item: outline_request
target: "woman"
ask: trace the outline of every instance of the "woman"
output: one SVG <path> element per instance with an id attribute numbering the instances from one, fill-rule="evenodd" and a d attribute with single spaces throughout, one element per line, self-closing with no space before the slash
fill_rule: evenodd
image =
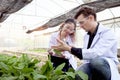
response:
<path id="1" fill-rule="evenodd" d="M 67 19 L 60 27 L 59 31 L 56 32 L 51 35 L 50 44 L 49 42 L 50 49 L 51 47 L 51 46 L 59 44 L 58 43 L 56 39 L 59 38 L 61 40 L 65 41 L 68 45 L 73 46 L 75 41 L 75 34 L 76 28 L 76 24 L 74 20 L 75 19 Z M 53 64 L 53 65 L 55 68 L 59 65 L 63 63 L 65 63 L 65 65 L 63 69 L 63 71 L 69 71 L 67 70 L 71 67 L 75 70 L 77 67 L 77 63 L 75 59 L 74 60 L 74 56 L 67 51 L 62 52 L 59 54 L 56 53 L 52 50 L 50 50 L 48 51 L 51 57 L 51 61 Z"/>

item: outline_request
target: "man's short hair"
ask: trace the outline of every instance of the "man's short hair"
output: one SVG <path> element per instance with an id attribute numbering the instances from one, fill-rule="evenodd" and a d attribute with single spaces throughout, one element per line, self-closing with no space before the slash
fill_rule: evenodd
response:
<path id="1" fill-rule="evenodd" d="M 81 7 L 79 11 L 78 11 L 74 17 L 76 19 L 77 19 L 79 15 L 83 14 L 85 16 L 83 17 L 88 17 L 89 15 L 93 15 L 95 20 L 96 20 L 96 13 L 94 9 L 95 8 L 93 8 L 89 6 L 84 6 L 82 7 Z"/>

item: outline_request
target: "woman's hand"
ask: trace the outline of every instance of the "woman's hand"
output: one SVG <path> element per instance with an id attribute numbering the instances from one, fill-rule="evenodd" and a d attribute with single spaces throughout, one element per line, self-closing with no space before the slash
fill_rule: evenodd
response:
<path id="1" fill-rule="evenodd" d="M 52 49 L 50 49 L 47 51 L 50 55 L 54 55 L 54 53 Z"/>
<path id="2" fill-rule="evenodd" d="M 64 54 L 63 53 L 62 51 L 60 54 L 56 54 L 53 49 L 48 49 L 48 51 L 47 51 L 50 55 L 60 57 L 65 58 Z"/>
<path id="3" fill-rule="evenodd" d="M 59 44 L 55 46 L 51 46 L 52 48 L 60 51 L 71 51 L 71 46 L 68 45 L 63 41 L 59 39 L 57 39 L 57 40 Z"/>

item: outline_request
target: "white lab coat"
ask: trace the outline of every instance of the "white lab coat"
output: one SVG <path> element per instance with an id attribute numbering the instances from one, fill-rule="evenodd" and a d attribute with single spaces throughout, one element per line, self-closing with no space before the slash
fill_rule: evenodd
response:
<path id="1" fill-rule="evenodd" d="M 77 67 L 77 62 L 72 54 L 71 54 L 67 51 L 65 51 L 64 54 L 65 58 L 70 60 L 69 61 L 69 62 L 74 69 L 75 71 Z M 51 46 L 54 46 L 58 44 L 57 40 L 56 39 L 58 38 L 59 32 L 56 32 L 52 34 L 50 40 L 49 44 L 49 48 L 51 48 Z M 67 36 L 66 42 L 67 41 L 69 45 L 73 46 L 73 43 L 70 37 L 71 36 Z"/>
<path id="2" fill-rule="evenodd" d="M 108 28 L 107 28 L 100 24 L 98 28 L 98 30 L 95 37 L 94 38 L 92 43 L 89 49 L 87 49 L 87 47 L 89 39 L 89 35 L 87 34 L 85 35 L 84 40 L 84 46 L 82 50 L 83 60 L 85 60 L 85 62 L 89 62 L 90 59 L 97 57 L 101 57 L 105 58 L 108 62 L 110 66 L 111 72 L 111 80 L 120 80 L 120 73 L 119 75 L 117 65 L 119 62 L 117 58 L 117 42 L 114 36 L 114 33 Z"/>

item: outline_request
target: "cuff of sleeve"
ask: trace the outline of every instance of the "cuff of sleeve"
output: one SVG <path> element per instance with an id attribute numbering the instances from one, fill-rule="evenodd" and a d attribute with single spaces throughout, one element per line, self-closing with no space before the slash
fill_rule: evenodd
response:
<path id="1" fill-rule="evenodd" d="M 82 53 L 82 49 L 80 48 L 76 48 L 72 47 L 71 49 L 71 53 L 80 59 L 83 59 Z"/>

